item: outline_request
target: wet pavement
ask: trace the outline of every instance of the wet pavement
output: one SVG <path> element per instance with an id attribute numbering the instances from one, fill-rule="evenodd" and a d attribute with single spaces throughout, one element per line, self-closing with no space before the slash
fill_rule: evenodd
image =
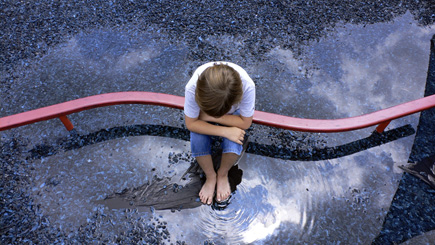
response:
<path id="1" fill-rule="evenodd" d="M 12 243 L 23 241 L 84 242 L 203 243 L 336 243 L 369 244 L 383 231 L 391 203 L 404 173 L 398 166 L 407 164 L 414 143 L 415 131 L 419 122 L 419 114 L 393 121 L 386 132 L 394 132 L 389 140 L 363 147 L 360 140 L 370 137 L 374 128 L 343 133 L 323 134 L 292 132 L 254 125 L 250 131 L 251 146 L 239 164 L 243 177 L 227 208 L 220 211 L 204 205 L 163 210 L 146 207 L 137 208 L 129 203 L 115 210 L 97 202 L 108 196 L 168 178 L 168 183 L 184 186 L 190 181 L 179 179 L 191 164 L 188 136 L 184 127 L 182 111 L 152 106 L 120 105 L 80 112 L 70 116 L 80 140 L 70 135 L 56 119 L 0 132 L 2 147 L 2 222 L 5 226 L 1 231 L 2 241 Z M 161 2 L 151 6 L 131 2 L 123 4 L 108 2 L 100 6 L 81 7 L 79 2 L 63 6 L 61 1 L 52 16 L 35 3 L 16 6 L 11 3 L 3 10 L 2 25 L 10 23 L 6 16 L 16 16 L 17 31 L 4 29 L 2 45 L 6 51 L 1 58 L 1 104 L 0 117 L 90 95 L 119 91 L 149 91 L 183 95 L 185 85 L 196 66 L 211 60 L 229 60 L 244 67 L 256 83 L 257 91 L 256 109 L 303 118 L 339 118 L 360 115 L 423 97 L 425 88 L 430 50 L 430 40 L 435 31 L 429 5 L 424 2 L 419 6 L 384 2 L 359 5 L 314 4 L 285 1 L 257 2 L 240 2 L 221 9 L 220 21 L 206 14 L 219 7 L 219 0 L 207 5 L 180 2 L 179 11 L 169 9 Z M 403 237 L 395 241 L 393 236 L 386 241 L 403 242 L 412 237 Z M 234 17 L 232 11 L 243 6 L 244 10 Z M 47 30 L 54 23 L 64 23 L 56 29 Z M 220 24 L 225 20 L 232 25 Z"/>

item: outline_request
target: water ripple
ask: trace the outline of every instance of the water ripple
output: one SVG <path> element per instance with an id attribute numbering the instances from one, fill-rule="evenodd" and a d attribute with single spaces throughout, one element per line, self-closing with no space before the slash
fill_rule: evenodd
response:
<path id="1" fill-rule="evenodd" d="M 230 204 L 225 209 L 221 210 L 214 209 L 209 206 L 202 206 L 199 211 L 200 221 L 197 228 L 202 229 L 204 234 L 210 239 L 227 243 L 235 243 L 246 242 L 246 240 L 249 236 L 254 225 L 258 223 L 259 219 L 269 219 L 269 223 L 275 223 L 274 207 L 267 203 L 268 192 L 264 187 L 259 185 L 253 188 L 249 188 L 241 183 L 236 191 L 230 200 Z"/>

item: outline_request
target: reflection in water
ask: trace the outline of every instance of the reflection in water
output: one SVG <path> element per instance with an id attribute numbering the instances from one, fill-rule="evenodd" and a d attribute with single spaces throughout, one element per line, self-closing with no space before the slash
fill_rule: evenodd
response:
<path id="1" fill-rule="evenodd" d="M 138 187 L 131 188 L 127 188 L 118 193 L 111 194 L 101 201 L 96 202 L 100 204 L 104 204 L 113 209 L 138 207 L 145 208 L 152 208 L 156 210 L 162 210 L 169 209 L 172 211 L 193 208 L 203 205 L 199 200 L 198 194 L 205 180 L 204 175 L 197 162 L 183 154 L 170 154 L 170 160 L 174 164 L 180 160 L 189 161 L 191 165 L 185 173 L 180 176 L 176 175 L 170 178 L 165 177 L 161 178 L 155 177 L 150 181 Z M 229 169 L 228 176 L 232 194 L 237 190 L 237 185 L 241 183 L 243 171 L 236 165 Z M 222 149 L 218 151 L 213 151 L 212 158 L 215 168 L 218 168 L 221 159 Z M 211 206 L 218 210 L 225 210 L 231 201 L 223 203 L 214 202 Z"/>
<path id="2" fill-rule="evenodd" d="M 224 237 L 223 241 L 229 244 L 233 244 L 248 239 L 257 232 L 265 232 L 260 229 L 259 231 L 256 227 L 262 223 L 258 223 L 260 216 L 262 221 L 267 222 L 267 219 L 271 219 L 273 223 L 274 215 L 270 213 L 273 209 L 272 205 L 268 204 L 264 198 L 267 194 L 268 190 L 263 187 L 258 186 L 252 189 L 246 189 L 246 186 L 241 185 L 233 196 L 230 204 L 225 210 L 218 210 L 210 208 L 202 207 L 199 210 L 199 220 L 196 225 L 198 229 L 202 229 L 208 239 L 220 241 Z"/>
<path id="3" fill-rule="evenodd" d="M 178 95 L 183 95 L 184 87 L 184 82 L 176 82 L 187 80 L 185 59 L 187 49 L 182 43 L 170 44 L 158 34 L 145 31 L 139 32 L 133 29 L 114 30 L 102 28 L 95 30 L 87 30 L 74 36 L 63 44 L 51 48 L 49 52 L 23 72 L 21 80 L 14 82 L 1 98 L 11 96 L 11 99 L 3 100 L 0 112 L 1 117 L 88 96 L 105 93 L 124 91 L 144 91 L 159 92 Z M 180 127 L 183 122 L 179 119 L 183 112 L 173 109 L 139 105 L 120 105 L 109 108 L 100 108 L 71 115 L 70 119 L 75 125 L 79 133 L 84 134 L 97 131 L 103 128 L 110 128 L 122 125 L 141 124 L 145 123 L 167 125 Z M 42 123 L 30 125 L 16 130 L 32 142 L 39 142 L 45 138 L 55 138 L 66 133 L 55 119 Z M 12 137 L 15 130 L 0 132 L 0 136 Z M 106 113 L 110 114 L 111 120 L 103 120 Z M 42 127 L 37 125 L 47 125 Z"/>
<path id="4" fill-rule="evenodd" d="M 172 237 L 170 241 L 183 240 L 194 245 L 209 239 L 217 243 L 326 243 L 333 241 L 350 244 L 369 243 L 378 234 L 402 173 L 397 167 L 408 158 L 413 139 L 411 129 L 418 123 L 416 115 L 393 122 L 391 127 L 407 134 L 394 134 L 387 142 L 366 140 L 365 132 L 357 131 L 346 134 L 336 134 L 325 141 L 324 148 L 317 150 L 309 144 L 302 157 L 295 151 L 288 154 L 277 145 L 262 149 L 270 155 L 246 154 L 238 165 L 243 171 L 243 178 L 226 209 L 221 210 L 202 205 L 193 209 L 181 209 L 177 205 L 168 210 L 158 210 L 150 213 L 160 215 Z M 125 190 L 133 196 L 147 195 L 137 190 L 149 188 L 156 190 L 155 195 L 161 195 L 162 187 L 152 186 L 167 183 L 167 187 L 190 166 L 190 160 L 181 160 L 176 163 L 169 162 L 169 154 L 187 154 L 189 150 L 186 130 L 178 128 L 182 123 L 181 113 L 164 110 L 155 115 L 143 107 L 116 107 L 75 114 L 76 122 L 82 122 L 77 129 L 82 136 L 30 147 L 28 163 L 32 168 L 30 196 L 54 226 L 67 233 L 91 222 L 96 209 L 104 209 L 105 219 L 114 221 L 95 228 L 98 234 L 110 235 L 124 229 L 120 210 L 107 210 L 97 206 L 90 200 L 102 200 L 108 195 Z M 426 72 L 429 35 L 427 29 L 418 27 L 408 14 L 393 22 L 363 26 L 347 25 L 315 43 L 308 44 L 299 57 L 279 48 L 245 66 L 258 85 L 257 109 L 307 118 L 335 118 L 362 114 L 422 97 Z M 111 34 L 97 31 L 86 38 L 86 34 L 79 36 L 45 56 L 33 73 L 29 72 L 27 79 L 11 87 L 10 93 L 20 95 L 16 102 L 20 107 L 9 106 L 13 111 L 26 110 L 88 95 L 114 91 L 137 89 L 180 94 L 188 77 L 185 48 L 150 42 L 125 43 L 123 35 Z M 16 129 L 23 135 L 27 135 L 32 142 L 41 142 L 40 137 L 52 138 L 64 132 L 60 126 L 51 121 L 44 124 Z M 256 139 L 251 146 L 259 148 L 269 145 L 265 137 L 255 136 L 270 134 L 270 129 L 249 132 Z M 157 123 L 177 126 L 160 128 L 166 135 L 157 134 L 149 125 L 125 127 L 118 125 Z M 95 55 L 76 51 L 82 47 L 99 47 Z M 328 152 L 321 149 L 334 149 L 336 155 Z M 161 81 L 177 81 L 168 85 Z M 362 138 L 358 145 L 350 143 Z M 134 215 L 134 220 L 139 220 L 141 215 Z M 368 143 L 366 148 L 361 148 L 362 143 Z M 149 39 L 138 36 L 139 41 Z M 406 57 L 399 54 L 406 50 Z M 113 39 L 112 45 L 105 43 Z"/>
<path id="5" fill-rule="evenodd" d="M 347 25 L 342 28 L 338 28 L 335 33 L 305 47 L 305 52 L 297 56 L 290 51 L 277 48 L 269 53 L 270 61 L 258 66 L 260 82 L 258 109 L 293 116 L 307 118 L 340 118 L 368 113 L 422 97 L 427 73 L 428 41 L 431 35 L 429 28 L 421 28 L 413 24 L 409 16 L 405 15 L 392 23 L 377 24 L 364 27 L 355 25 Z M 288 159 L 296 160 L 311 159 L 313 153 L 314 159 L 331 159 L 327 156 L 332 153 L 341 155 L 348 152 L 339 147 L 326 147 L 319 151 L 295 151 Z M 351 150 L 354 146 L 346 144 L 357 138 L 367 137 L 359 132 L 351 132 L 347 135 L 336 134 L 329 137 L 328 144 L 334 146 L 338 145 L 345 146 L 346 150 Z M 418 114 L 394 121 L 389 128 L 393 128 L 407 124 L 415 126 Z M 268 154 L 266 148 L 262 150 L 261 141 L 257 141 L 262 152 L 271 157 L 278 155 L 280 151 Z M 402 50 L 410 55 L 406 58 L 396 54 Z M 280 71 L 272 75 L 267 72 L 273 69 Z M 277 82 L 272 86 L 265 84 L 271 80 Z M 247 152 L 253 152 L 258 148 L 253 148 Z M 373 44 L 367 48 L 367 43 Z M 274 96 L 267 95 L 274 92 Z"/>
<path id="6" fill-rule="evenodd" d="M 231 243 L 239 241 L 252 242 L 258 239 L 262 239 L 285 227 L 294 229 L 292 236 L 305 240 L 319 221 L 319 210 L 325 209 L 325 203 L 315 196 L 326 192 L 333 197 L 332 201 L 345 201 L 346 205 L 354 204 L 352 210 L 361 210 L 367 212 L 367 204 L 371 194 L 352 188 L 352 196 L 345 199 L 339 195 L 344 191 L 337 185 L 350 174 L 339 171 L 332 172 L 337 166 L 328 162 L 313 168 L 312 162 L 300 166 L 299 162 L 289 163 L 285 161 L 278 165 L 277 159 L 287 159 L 293 156 L 284 149 L 292 147 L 285 144 L 286 140 L 280 136 L 281 145 L 262 145 L 267 148 L 266 153 L 277 153 L 271 161 L 263 156 L 248 155 L 241 162 L 241 168 L 248 173 L 248 178 L 235 189 L 241 178 L 241 169 L 235 168 L 230 182 L 234 193 L 230 204 L 226 209 L 212 208 L 205 206 L 199 208 L 199 218 L 195 224 L 202 229 L 207 239 L 218 240 L 223 236 L 225 241 Z M 192 166 L 193 159 L 186 153 L 173 153 L 169 152 L 168 161 L 170 169 L 174 168 L 176 174 L 169 177 L 158 173 L 157 167 L 141 167 L 146 171 L 153 173 L 153 178 L 147 178 L 136 186 L 126 187 L 108 187 L 106 194 L 111 198 L 103 201 L 101 194 L 97 196 L 98 201 L 112 208 L 128 208 L 137 207 L 143 211 L 148 211 L 151 206 L 157 210 L 168 209 L 172 212 L 202 206 L 196 199 L 201 186 L 198 168 L 188 168 L 186 164 L 176 165 L 182 162 L 188 163 Z M 149 142 L 154 146 L 150 148 L 143 146 L 135 150 L 138 138 L 131 136 L 164 134 L 172 142 L 170 138 L 184 138 L 187 134 L 183 129 L 151 125 L 136 125 L 105 130 L 82 136 L 78 135 L 60 142 L 57 149 L 47 145 L 39 145 L 30 151 L 32 158 L 45 159 L 43 164 L 49 164 L 47 157 L 58 155 L 65 150 L 70 155 L 80 156 L 86 159 L 85 155 L 76 153 L 83 150 L 87 152 L 89 147 L 109 150 L 116 146 L 116 154 L 124 151 L 131 152 L 147 161 L 153 160 L 144 153 L 160 152 L 168 155 L 158 147 L 158 138 L 152 138 Z M 325 156 L 335 158 L 348 151 L 345 155 L 354 153 L 354 149 L 368 149 L 367 144 L 373 144 L 378 146 L 413 133 L 412 129 L 404 127 L 387 131 L 383 138 L 376 135 L 341 146 L 334 147 L 343 150 Z M 55 172 L 48 176 L 59 176 L 47 179 L 46 184 L 55 181 L 59 184 L 64 177 Z M 306 145 L 297 148 L 312 148 L 311 153 L 316 152 L 317 142 L 298 142 Z M 361 181 L 361 173 L 355 167 L 352 171 L 357 180 Z M 97 173 L 109 174 L 114 171 L 121 173 L 114 164 L 114 170 L 97 171 Z M 363 165 L 371 159 L 358 157 L 356 162 Z M 214 162 L 219 163 L 219 152 L 215 151 Z M 188 178 L 181 180 L 187 168 L 190 170 Z M 348 186 L 359 186 L 359 182 L 350 182 Z M 328 207 L 324 212 L 328 213 L 337 211 Z M 252 183 L 252 171 L 258 171 Z M 258 143 L 250 142 L 250 146 L 259 147 Z M 173 143 L 166 143 L 166 147 L 178 145 Z M 80 175 L 71 171 L 71 176 Z M 118 189 L 119 193 L 109 194 Z M 128 158 L 122 157 L 124 164 Z M 91 157 L 99 156 L 94 152 Z M 130 161 L 138 161 L 133 157 Z M 114 160 L 109 160 L 108 165 Z M 359 192 L 359 196 L 353 196 Z"/>
<path id="7" fill-rule="evenodd" d="M 340 215 L 343 208 L 335 210 L 333 203 L 343 206 L 351 205 L 349 212 L 360 211 L 367 213 L 372 195 L 366 190 L 360 190 L 362 176 L 367 174 L 361 167 L 370 163 L 376 163 L 376 159 L 386 159 L 384 172 L 392 169 L 390 156 L 386 156 L 366 158 L 367 152 L 348 159 L 342 170 L 336 170 L 340 166 L 332 162 L 320 162 L 313 165 L 313 162 L 288 162 L 285 148 L 290 147 L 284 138 L 279 138 L 282 145 L 268 145 L 267 152 L 278 153 L 272 158 L 250 154 L 240 160 L 240 169 L 234 168 L 236 177 L 230 181 L 233 193 L 230 204 L 225 209 L 213 208 L 201 205 L 196 198 L 201 186 L 198 168 L 191 168 L 193 160 L 188 153 L 188 147 L 177 153 L 172 153 L 179 141 L 171 138 L 184 138 L 186 134 L 183 129 L 151 125 L 137 125 L 109 129 L 82 136 L 78 135 L 59 143 L 60 148 L 56 149 L 47 145 L 40 145 L 31 150 L 32 158 L 43 159 L 45 165 L 56 164 L 56 159 L 67 153 L 69 161 L 81 161 L 75 158 L 99 157 L 97 152 L 109 150 L 111 157 L 106 162 L 114 170 L 90 170 L 88 174 L 92 176 L 94 172 L 104 174 L 108 185 L 104 194 L 97 195 L 90 193 L 96 200 L 112 208 L 122 209 L 136 207 L 142 211 L 148 212 L 151 206 L 156 210 L 170 209 L 172 216 L 164 216 L 170 220 L 178 217 L 185 219 L 186 209 L 201 206 L 195 213 L 196 220 L 191 222 L 201 229 L 204 239 L 219 240 L 230 243 L 235 243 L 239 241 L 250 242 L 267 237 L 286 226 L 286 232 L 305 241 L 313 231 L 318 233 L 316 224 L 322 221 L 322 215 Z M 134 157 L 141 157 L 145 162 L 154 161 L 146 154 L 168 154 L 168 150 L 163 150 L 159 145 L 169 149 L 167 174 L 163 173 L 153 164 L 147 167 L 143 165 L 142 170 L 148 172 L 146 176 L 153 172 L 153 177 L 147 177 L 136 185 L 131 185 L 122 188 L 107 181 L 112 179 L 108 174 L 115 172 L 122 173 L 129 170 L 123 167 L 127 162 L 136 161 L 128 164 L 138 165 L 142 162 Z M 400 139 L 412 132 L 408 127 L 390 130 L 384 137 L 373 136 L 335 148 L 344 150 L 350 144 L 349 154 L 354 153 L 353 149 L 368 148 L 364 142 L 385 148 L 386 143 L 396 139 Z M 45 183 L 57 182 L 56 187 L 68 193 L 68 189 L 64 189 L 65 176 L 56 172 L 52 167 L 50 176 L 58 176 L 57 179 L 49 178 Z M 158 135 L 160 131 L 166 138 L 150 137 L 147 144 L 141 143 L 139 135 Z M 299 148 L 312 148 L 315 152 L 317 143 L 311 140 L 307 142 L 299 142 Z M 215 151 L 214 162 L 219 163 L 219 152 Z M 247 175 L 241 184 L 241 168 Z M 188 178 L 182 179 L 186 169 L 190 169 Z M 325 193 L 332 198 L 329 202 L 322 197 Z M 162 170 L 162 160 L 160 155 L 157 165 Z M 383 178 L 372 173 L 375 182 Z M 124 159 L 119 167 L 116 162 L 118 158 Z M 71 169 L 71 176 L 84 174 L 76 173 Z M 93 184 L 83 175 L 85 183 Z M 158 139 L 165 139 L 166 143 L 160 144 Z M 349 177 L 353 180 L 348 183 L 344 180 Z M 177 225 L 183 220 L 172 222 Z M 108 194 L 110 199 L 102 200 Z M 249 143 L 258 147 L 258 143 Z M 90 151 L 89 146 L 92 153 L 78 153 Z M 120 157 L 112 156 L 115 152 Z M 351 191 L 344 187 L 351 186 Z M 115 189 L 118 193 L 112 194 Z"/>

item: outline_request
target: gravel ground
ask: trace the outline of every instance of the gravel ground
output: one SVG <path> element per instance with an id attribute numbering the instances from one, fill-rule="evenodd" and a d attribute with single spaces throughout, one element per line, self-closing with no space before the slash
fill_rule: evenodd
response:
<path id="1" fill-rule="evenodd" d="M 209 60 L 224 60 L 231 56 L 233 52 L 238 52 L 239 56 L 246 60 L 261 59 L 263 54 L 274 47 L 280 46 L 298 53 L 298 47 L 308 41 L 316 40 L 340 23 L 366 24 L 389 21 L 409 10 L 421 25 L 433 24 L 435 20 L 435 7 L 431 0 L 425 1 L 406 0 L 402 1 L 301 1 L 274 0 L 270 1 L 171 1 L 167 0 L 148 2 L 130 0 L 114 1 L 71 1 L 67 0 L 51 1 L 23 1 L 7 0 L 0 3 L 0 75 L 0 94 L 6 91 L 20 74 L 20 67 L 26 67 L 30 62 L 43 56 L 50 48 L 67 40 L 78 33 L 100 28 L 134 28 L 138 31 L 153 30 L 172 42 L 183 42 L 189 46 L 189 58 L 192 62 L 192 67 Z M 96 227 L 107 224 L 111 218 L 101 209 L 95 209 L 95 215 L 74 234 L 65 234 L 60 230 L 52 228 L 48 220 L 38 210 L 27 193 L 29 174 L 31 170 L 26 165 L 26 157 L 31 157 L 24 150 L 28 142 L 24 139 L 2 139 L 0 156 L 1 168 L 0 201 L 2 208 L 0 212 L 0 240 L 2 244 L 17 243 L 88 243 L 92 242 L 127 243 L 164 243 L 169 237 L 165 224 L 159 221 L 158 217 L 147 217 L 150 221 L 148 227 L 142 227 L 141 217 L 133 210 L 125 210 L 124 222 L 130 231 L 109 236 L 99 234 Z M 212 35 L 229 35 L 245 42 L 244 49 L 224 50 L 215 50 L 208 44 L 203 41 L 203 37 Z M 387 229 L 378 240 L 390 242 L 397 241 L 398 227 L 410 225 L 402 219 L 394 220 L 399 215 L 393 209 L 391 216 L 393 221 L 386 220 Z M 409 204 L 412 197 L 400 187 L 396 198 Z M 409 235 L 402 236 L 401 240 L 427 230 L 427 226 L 422 227 L 417 225 Z M 418 179 L 405 175 L 405 181 L 419 184 Z M 49 156 L 51 148 L 38 149 Z M 412 206 L 425 205 L 425 201 L 421 201 Z"/>

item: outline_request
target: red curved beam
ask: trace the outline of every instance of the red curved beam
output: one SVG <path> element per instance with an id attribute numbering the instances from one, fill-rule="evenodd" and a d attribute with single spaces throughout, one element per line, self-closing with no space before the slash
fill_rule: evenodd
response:
<path id="1" fill-rule="evenodd" d="M 56 118 L 60 118 L 64 124 L 70 122 L 65 116 L 73 113 L 100 107 L 123 104 L 144 104 L 165 106 L 179 109 L 183 109 L 184 101 L 184 97 L 158 93 L 148 92 L 117 92 L 115 93 L 109 93 L 91 96 L 78 99 L 57 104 L 29 111 L 13 115 L 0 118 L 0 131 L 1 131 L 37 122 Z M 72 129 L 65 125 L 69 131 Z"/>
<path id="2" fill-rule="evenodd" d="M 94 108 L 122 104 L 144 104 L 164 106 L 179 109 L 183 109 L 184 105 L 184 97 L 166 94 L 149 92 L 116 92 L 91 96 L 61 103 L 21 113 L 0 118 L 0 131 L 55 118 L 60 118 L 68 130 L 72 130 L 73 126 L 66 116 L 73 113 Z M 254 123 L 296 131 L 315 132 L 341 132 L 365 128 L 375 125 L 379 125 L 377 131 L 382 132 L 389 123 L 392 120 L 416 113 L 431 108 L 435 107 L 435 95 L 433 95 L 371 113 L 355 117 L 328 120 L 312 119 L 305 119 L 286 116 L 260 111 L 255 111 L 253 121 Z"/>

